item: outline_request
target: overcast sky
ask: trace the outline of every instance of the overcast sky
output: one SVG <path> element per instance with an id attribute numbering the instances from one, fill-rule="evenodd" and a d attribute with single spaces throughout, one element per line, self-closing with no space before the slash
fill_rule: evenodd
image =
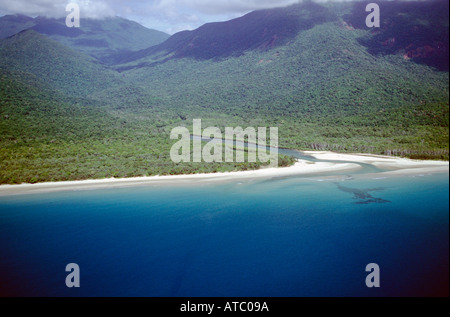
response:
<path id="1" fill-rule="evenodd" d="M 81 18 L 101 18 L 115 16 L 120 16 L 140 23 L 147 27 L 160 30 L 171 34 L 183 30 L 196 28 L 207 22 L 220 21 L 225 21 L 242 15 L 253 10 L 287 5 L 298 2 L 298 0 L 178 0 L 146 0 L 142 1 L 136 0 L 0 0 L 0 15 L 19 13 L 32 16 L 62 17 L 67 15 L 65 8 L 68 3 L 72 2 L 79 3 L 81 10 Z"/>
<path id="2" fill-rule="evenodd" d="M 299 0 L 140 0 L 25 0 L 0 0 L 0 15 L 19 13 L 31 16 L 61 17 L 66 16 L 65 8 L 68 3 L 72 2 L 79 3 L 81 10 L 81 18 L 101 18 L 115 16 L 119 16 L 136 21 L 147 27 L 163 31 L 172 34 L 182 30 L 189 30 L 197 28 L 207 22 L 225 21 L 240 16 L 253 10 L 287 5 L 299 2 Z"/>

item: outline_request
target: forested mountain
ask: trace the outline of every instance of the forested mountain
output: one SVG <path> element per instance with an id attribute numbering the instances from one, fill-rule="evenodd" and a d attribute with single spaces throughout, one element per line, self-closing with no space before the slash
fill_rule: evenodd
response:
<path id="1" fill-rule="evenodd" d="M 32 30 L 25 30 L 0 42 L 0 68 L 7 69 L 13 71 L 20 71 L 32 74 L 42 79 L 54 88 L 68 95 L 75 96 L 86 96 L 94 92 L 108 87 L 113 84 L 116 73 L 100 64 L 95 59 L 71 49 L 51 39 Z"/>
<path id="2" fill-rule="evenodd" d="M 196 34 L 195 43 L 208 43 L 203 38 L 215 37 L 222 38 L 228 34 L 222 23 L 206 25 L 195 31 L 173 36 L 163 44 L 138 53 L 142 58 L 115 67 L 127 77 L 140 84 L 184 118 L 207 117 L 216 125 L 223 126 L 223 122 L 254 126 L 261 124 L 279 126 L 282 131 L 281 145 L 288 147 L 403 154 L 412 157 L 448 157 L 448 73 L 445 69 L 448 55 L 448 5 L 445 1 L 423 2 L 381 2 L 382 29 L 370 29 L 365 26 L 366 15 L 365 5 L 360 3 L 310 4 L 294 5 L 284 9 L 263 10 L 229 22 L 229 26 L 253 24 L 255 17 L 272 13 L 281 23 L 293 16 L 300 20 L 296 25 L 308 25 L 290 33 L 291 38 L 282 44 L 272 47 L 254 46 L 249 42 L 242 42 L 238 54 L 227 54 L 204 60 L 201 55 L 184 57 L 175 50 L 162 50 L 187 34 Z M 441 48 L 427 58 L 408 57 L 409 49 L 421 50 L 424 44 Z M 374 48 L 385 47 L 385 38 L 396 37 L 395 43 L 409 43 L 403 48 L 381 51 Z M 267 23 L 263 18 L 260 22 L 269 35 L 284 29 Z M 236 28 L 236 38 L 248 38 L 254 29 Z M 312 25 L 307 23 L 311 15 L 323 16 Z M 180 40 L 181 47 L 196 47 Z M 399 16 L 408 21 L 406 26 L 400 23 Z M 207 51 L 208 47 L 203 45 L 202 50 Z M 217 32 L 222 27 L 224 34 Z M 420 30 L 422 37 L 416 36 Z"/>
<path id="3" fill-rule="evenodd" d="M 328 9 L 312 2 L 287 7 L 255 11 L 244 16 L 230 21 L 206 24 L 196 30 L 179 32 L 161 44 L 129 55 L 122 62 L 134 60 L 148 56 L 156 55 L 168 58 L 192 58 L 200 60 L 238 56 L 249 50 L 258 49 L 271 49 L 286 44 L 301 32 L 312 28 L 316 25 L 329 21 L 336 20 L 336 16 Z"/>
<path id="4" fill-rule="evenodd" d="M 240 56 L 249 51 L 271 49 L 289 44 L 303 32 L 328 22 L 341 22 L 348 30 L 369 30 L 365 24 L 367 13 L 365 9 L 368 2 L 343 3 L 320 5 L 310 1 L 282 8 L 254 11 L 244 16 L 227 22 L 209 23 L 195 30 L 177 33 L 168 40 L 158 45 L 127 55 L 119 62 L 124 63 L 138 60 L 142 63 L 149 60 L 167 61 L 171 59 L 192 58 L 197 60 L 218 59 L 234 56 Z M 449 1 L 413 1 L 407 2 L 399 1 L 389 2 L 381 2 L 382 20 L 381 28 L 374 28 L 364 36 L 358 39 L 359 44 L 365 46 L 372 55 L 402 54 L 407 58 L 432 66 L 440 70 L 448 71 L 449 42 L 448 23 Z"/>
<path id="5" fill-rule="evenodd" d="M 99 20 L 89 19 L 83 19 L 80 28 L 68 28 L 66 27 L 64 18 L 58 19 L 42 17 L 31 18 L 21 15 L 7 15 L 0 18 L 0 39 L 9 37 L 21 31 L 30 29 L 47 36 L 67 46 L 96 58 L 104 63 L 112 63 L 116 58 L 116 56 L 122 56 L 128 54 L 133 51 L 144 49 L 162 43 L 170 36 L 166 33 L 146 28 L 135 22 L 118 17 Z"/>
<path id="6" fill-rule="evenodd" d="M 367 47 L 369 52 L 374 55 L 388 55 L 403 54 L 405 59 L 411 59 L 418 63 L 422 63 L 443 71 L 449 71 L 449 1 L 436 1 L 433 3 L 423 2 L 403 2 L 395 1 L 383 3 L 382 8 L 382 24 L 380 29 L 372 30 L 369 36 L 364 37 L 358 40 L 361 44 Z M 365 29 L 366 27 L 364 23 L 365 13 L 364 14 L 365 3 L 357 3 L 353 8 L 351 13 L 344 16 L 345 21 L 348 23 L 349 27 L 354 27 L 358 29 Z"/>
<path id="7" fill-rule="evenodd" d="M 201 118 L 205 126 L 279 127 L 280 146 L 302 150 L 313 149 L 400 155 L 415 158 L 448 159 L 449 142 L 448 1 L 406 2 L 380 2 L 382 27 L 376 30 L 365 27 L 365 4 L 360 2 L 328 3 L 315 4 L 309 1 L 288 7 L 256 11 L 231 21 L 204 25 L 197 30 L 180 32 L 158 45 L 151 44 L 145 47 L 130 46 L 135 52 L 128 53 L 110 43 L 97 52 L 94 45 L 84 53 L 80 52 L 82 34 L 71 36 L 65 33 L 78 30 L 36 23 L 36 19 L 20 16 L 0 18 L 1 34 L 8 37 L 0 41 L 0 120 L 1 138 L 0 183 L 9 183 L 75 179 L 203 172 L 256 168 L 261 164 L 173 164 L 169 155 L 171 144 L 169 134 L 172 128 L 180 125 L 191 128 L 193 119 Z M 112 39 L 116 33 L 102 21 L 103 39 Z M 282 165 L 293 162 L 282 157 Z M 88 34 L 99 28 L 93 21 L 92 30 Z"/>

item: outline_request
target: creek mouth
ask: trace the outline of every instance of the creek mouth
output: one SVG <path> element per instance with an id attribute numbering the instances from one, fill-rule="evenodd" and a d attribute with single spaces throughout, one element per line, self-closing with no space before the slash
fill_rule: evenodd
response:
<path id="1" fill-rule="evenodd" d="M 279 154 L 281 154 L 293 157 L 302 160 L 315 163 L 327 163 L 344 164 L 349 163 L 358 165 L 362 168 L 356 170 L 351 174 L 365 174 L 380 173 L 388 171 L 388 169 L 382 169 L 375 166 L 371 164 L 354 161 L 329 160 L 319 159 L 309 155 L 305 154 L 300 151 L 282 148 L 277 148 L 269 146 L 263 146 L 252 143 L 234 140 L 234 146 L 246 149 L 265 149 L 268 151 L 272 150 L 277 149 Z M 221 139 L 207 138 L 199 136 L 191 135 L 191 140 L 200 140 L 203 142 L 215 142 L 217 143 L 225 141 Z M 331 172 L 327 172 L 330 176 L 341 175 L 348 175 L 348 172 L 342 171 Z"/>

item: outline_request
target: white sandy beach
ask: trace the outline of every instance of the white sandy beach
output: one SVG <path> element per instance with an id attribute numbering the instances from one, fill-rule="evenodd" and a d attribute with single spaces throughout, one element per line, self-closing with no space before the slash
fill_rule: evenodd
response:
<path id="1" fill-rule="evenodd" d="M 382 175 L 393 175 L 417 173 L 440 173 L 449 171 L 449 161 L 414 160 L 405 158 L 392 157 L 379 155 L 363 154 L 347 154 L 330 152 L 304 151 L 303 153 L 314 157 L 321 160 L 341 161 L 345 162 L 349 161 L 367 164 L 370 164 L 381 169 L 386 170 Z"/>
<path id="2" fill-rule="evenodd" d="M 259 170 L 222 173 L 167 176 L 140 177 L 134 178 L 117 179 L 113 178 L 109 179 L 42 183 L 34 184 L 4 185 L 0 186 L 0 196 L 6 196 L 24 194 L 66 191 L 88 190 L 114 188 L 131 187 L 145 185 L 174 185 L 201 184 L 215 182 L 282 177 L 321 174 L 332 172 L 347 172 L 356 171 L 362 168 L 358 163 L 372 164 L 387 171 L 376 175 L 389 175 L 431 173 L 444 173 L 449 171 L 449 162 L 441 161 L 423 161 L 364 154 L 343 154 L 331 152 L 302 152 L 321 160 L 329 160 L 337 162 L 319 162 L 315 163 L 301 160 L 291 167 L 279 168 L 264 168 Z"/>

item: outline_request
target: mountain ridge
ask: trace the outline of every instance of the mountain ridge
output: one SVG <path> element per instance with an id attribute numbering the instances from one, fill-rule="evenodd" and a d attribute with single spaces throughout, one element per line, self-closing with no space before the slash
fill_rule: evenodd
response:
<path id="1" fill-rule="evenodd" d="M 35 31 L 74 49 L 100 60 L 102 63 L 109 64 L 115 61 L 117 55 L 127 54 L 133 51 L 146 48 L 161 43 L 167 39 L 170 35 L 160 31 L 149 29 L 133 21 L 118 17 L 110 18 L 106 18 L 101 20 L 89 19 L 83 19 L 80 28 L 68 28 L 65 24 L 65 19 L 62 18 L 58 19 L 42 17 L 33 18 L 22 15 L 7 15 L 0 18 L 0 39 L 9 37 L 23 30 L 31 29 Z"/>
<path id="2" fill-rule="evenodd" d="M 360 2 L 336 4 L 318 4 L 311 1 L 286 7 L 254 11 L 236 19 L 224 22 L 208 23 L 192 31 L 183 31 L 173 35 L 163 43 L 118 57 L 113 66 L 121 72 L 136 68 L 159 65 L 173 59 L 192 58 L 198 60 L 218 60 L 230 57 L 243 55 L 246 51 L 272 49 L 285 45 L 299 34 L 321 23 L 341 21 L 346 28 L 367 31 L 358 39 L 359 43 L 367 48 L 369 53 L 375 56 L 382 55 L 402 54 L 405 59 L 431 66 L 442 71 L 449 71 L 449 61 L 448 2 L 441 0 L 429 2 L 380 2 L 383 18 L 381 28 L 368 29 L 364 22 L 368 13 L 365 10 L 366 1 Z M 339 14 L 340 9 L 348 12 Z M 336 5 L 341 7 L 335 13 Z"/>
<path id="3" fill-rule="evenodd" d="M 308 29 L 318 24 L 336 19 L 335 15 L 326 8 L 312 2 L 307 2 L 303 4 L 297 4 L 286 7 L 253 11 L 241 17 L 223 22 L 208 23 L 192 31 L 183 31 L 175 34 L 161 44 L 133 53 L 118 62 L 127 63 L 151 55 L 159 54 L 167 59 L 174 58 L 192 58 L 200 60 L 204 60 L 242 55 L 246 50 L 275 48 L 284 44 L 295 37 L 300 32 Z"/>

